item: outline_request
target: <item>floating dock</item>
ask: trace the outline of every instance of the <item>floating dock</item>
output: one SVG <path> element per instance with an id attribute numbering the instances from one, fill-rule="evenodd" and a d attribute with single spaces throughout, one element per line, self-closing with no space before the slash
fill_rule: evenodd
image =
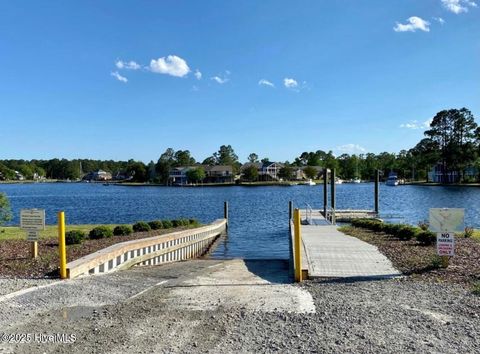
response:
<path id="1" fill-rule="evenodd" d="M 402 275 L 399 271 L 394 268 L 389 259 L 379 252 L 378 248 L 354 237 L 348 236 L 338 231 L 337 226 L 332 224 L 326 220 L 319 210 L 301 210 L 301 217 L 302 221 L 301 230 L 301 239 L 302 273 L 310 278 L 389 278 Z"/>

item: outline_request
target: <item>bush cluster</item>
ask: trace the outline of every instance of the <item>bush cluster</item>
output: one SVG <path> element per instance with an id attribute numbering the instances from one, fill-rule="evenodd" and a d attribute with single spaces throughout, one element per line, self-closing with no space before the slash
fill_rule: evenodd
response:
<path id="1" fill-rule="evenodd" d="M 368 219 L 354 219 L 351 223 L 353 227 L 358 227 L 366 229 L 377 232 L 383 232 L 387 234 L 391 235 L 401 240 L 410 240 L 414 238 L 420 243 L 424 245 L 430 245 L 434 243 L 436 238 L 436 234 L 430 231 L 420 228 L 414 227 L 409 225 L 401 224 L 392 224 L 381 222 L 383 221 Z"/>
<path id="2" fill-rule="evenodd" d="M 136 232 L 146 232 L 151 230 L 151 228 L 149 224 L 143 221 L 139 221 L 133 225 L 133 231 Z"/>
<path id="3" fill-rule="evenodd" d="M 156 230 L 161 229 L 163 228 L 163 224 L 161 220 L 156 220 L 148 222 L 148 224 L 152 230 Z"/>
<path id="4" fill-rule="evenodd" d="M 114 228 L 113 232 L 115 236 L 126 236 L 131 234 L 132 232 L 133 231 L 131 226 L 127 225 L 119 225 Z"/>
<path id="5" fill-rule="evenodd" d="M 200 225 L 199 221 L 195 219 L 179 219 L 175 220 L 156 220 L 148 222 L 140 221 L 136 223 L 132 226 L 128 225 L 118 225 L 113 230 L 107 226 L 97 226 L 88 233 L 88 239 L 99 239 L 108 238 L 114 236 L 125 236 L 129 235 L 133 232 L 144 232 L 152 230 L 165 229 L 169 229 L 174 227 L 187 226 L 191 226 L 196 227 Z M 81 230 L 72 230 L 67 232 L 65 236 L 67 245 L 81 244 L 87 237 L 86 233 Z"/>
<path id="6" fill-rule="evenodd" d="M 86 235 L 84 234 L 86 233 L 80 230 L 72 230 L 65 233 L 65 237 L 66 245 L 68 245 L 81 244 L 84 240 Z"/>
<path id="7" fill-rule="evenodd" d="M 89 236 L 90 239 L 97 239 L 108 238 L 113 237 L 113 231 L 110 227 L 106 226 L 99 226 L 97 227 L 96 227 L 90 231 Z"/>

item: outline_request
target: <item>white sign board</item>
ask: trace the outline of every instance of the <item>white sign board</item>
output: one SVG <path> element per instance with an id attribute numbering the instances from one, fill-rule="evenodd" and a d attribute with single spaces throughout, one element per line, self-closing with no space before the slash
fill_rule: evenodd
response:
<path id="1" fill-rule="evenodd" d="M 454 256 L 455 246 L 455 234 L 453 233 L 438 233 L 437 236 L 437 254 L 440 256 Z"/>
<path id="2" fill-rule="evenodd" d="M 39 236 L 39 232 L 36 230 L 27 229 L 27 241 L 38 241 Z"/>
<path id="3" fill-rule="evenodd" d="M 429 227 L 431 231 L 438 233 L 443 233 L 464 232 L 465 228 L 464 221 L 464 209 L 460 208 L 431 208 L 429 214 Z"/>
<path id="4" fill-rule="evenodd" d="M 45 209 L 22 209 L 20 213 L 20 228 L 28 230 L 45 230 Z"/>

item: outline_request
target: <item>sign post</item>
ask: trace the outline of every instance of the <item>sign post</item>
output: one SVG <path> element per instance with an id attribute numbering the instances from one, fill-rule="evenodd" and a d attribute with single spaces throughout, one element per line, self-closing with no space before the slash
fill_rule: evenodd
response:
<path id="1" fill-rule="evenodd" d="M 429 210 L 429 218 L 430 230 L 437 233 L 437 255 L 442 257 L 443 264 L 446 268 L 449 263 L 449 259 L 455 255 L 455 232 L 464 232 L 464 209 L 456 208 L 434 208 Z"/>
<path id="2" fill-rule="evenodd" d="M 38 254 L 38 246 L 39 230 L 45 230 L 45 209 L 22 209 L 20 213 L 20 228 L 27 231 L 27 241 L 31 242 L 30 254 L 33 259 L 37 258 Z"/>

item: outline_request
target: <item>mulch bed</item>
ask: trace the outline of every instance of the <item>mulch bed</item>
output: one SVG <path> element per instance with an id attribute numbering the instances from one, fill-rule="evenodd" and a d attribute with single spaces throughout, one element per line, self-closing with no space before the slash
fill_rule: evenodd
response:
<path id="1" fill-rule="evenodd" d="M 420 245 L 416 240 L 402 241 L 384 233 L 378 233 L 360 228 L 350 227 L 345 227 L 342 231 L 349 235 L 356 237 L 364 241 L 377 246 L 380 251 L 391 260 L 394 266 L 403 273 L 410 276 L 415 279 L 420 279 L 433 282 L 446 282 L 464 285 L 469 287 L 476 282 L 480 281 L 480 243 L 470 238 L 456 238 L 455 256 L 450 259 L 450 265 L 446 268 L 441 268 L 435 267 L 432 261 L 436 255 L 436 249 L 435 245 L 429 246 Z"/>
<path id="2" fill-rule="evenodd" d="M 37 259 L 30 259 L 30 242 L 23 240 L 4 240 L 0 241 L 0 277 L 9 278 L 57 278 L 59 264 L 58 241 L 55 237 L 47 239 L 42 239 L 38 241 L 38 255 Z M 94 240 L 86 240 L 80 245 L 71 245 L 67 246 L 67 262 L 69 262 L 117 243 L 161 235 L 186 229 L 186 226 L 173 229 L 163 229 L 146 232 L 140 232 L 125 236 L 114 236 L 109 238 Z"/>

